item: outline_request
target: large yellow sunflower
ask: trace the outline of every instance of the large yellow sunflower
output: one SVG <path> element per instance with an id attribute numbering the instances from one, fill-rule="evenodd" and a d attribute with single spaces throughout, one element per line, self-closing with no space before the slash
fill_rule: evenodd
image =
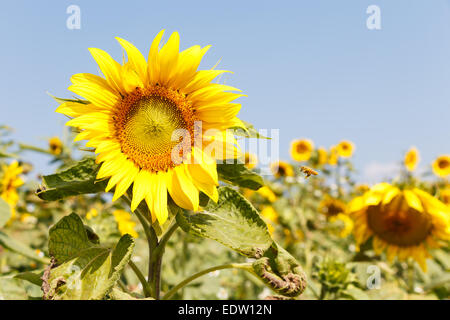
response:
<path id="1" fill-rule="evenodd" d="M 15 218 L 15 208 L 19 200 L 19 196 L 17 190 L 18 187 L 23 186 L 24 182 L 20 176 L 23 172 L 23 168 L 19 165 L 18 161 L 14 161 L 9 165 L 2 165 L 2 170 L 0 182 L 0 197 L 6 202 L 10 205 L 11 211 L 11 217 L 10 221 Z"/>
<path id="2" fill-rule="evenodd" d="M 434 173 L 438 176 L 444 178 L 450 175 L 450 155 L 443 155 L 441 156 L 440 156 L 433 162 L 432 167 Z"/>
<path id="3" fill-rule="evenodd" d="M 450 208 L 429 194 L 419 189 L 402 190 L 387 183 L 381 183 L 373 187 L 363 195 L 352 200 L 349 205 L 349 214 L 354 220 L 354 235 L 359 246 L 373 236 L 373 249 L 379 254 L 386 250 L 388 260 L 392 261 L 396 255 L 401 261 L 408 257 L 414 258 L 425 272 L 426 268 L 426 258 L 429 257 L 428 249 L 440 247 L 450 240 Z"/>
<path id="4" fill-rule="evenodd" d="M 405 155 L 404 162 L 404 164 L 408 171 L 414 171 L 419 161 L 419 153 L 416 147 L 411 147 Z"/>
<path id="5" fill-rule="evenodd" d="M 300 139 L 298 140 L 294 140 L 291 144 L 291 151 L 290 149 L 291 157 L 296 161 L 305 161 L 309 160 L 314 149 L 314 142 L 309 139 Z"/>
<path id="6" fill-rule="evenodd" d="M 179 53 L 179 36 L 177 32 L 172 33 L 165 45 L 160 45 L 164 29 L 152 41 L 147 61 L 137 48 L 125 40 L 116 38 L 127 53 L 128 61 L 121 64 L 112 59 L 108 53 L 96 48 L 89 49 L 105 78 L 85 73 L 72 75 L 70 90 L 88 100 L 88 104 L 67 101 L 58 108 L 57 112 L 73 117 L 67 124 L 82 130 L 75 140 L 90 140 L 85 146 L 95 148 L 97 162 L 102 163 L 97 179 L 109 178 L 106 192 L 115 187 L 113 201 L 119 198 L 132 186 L 131 211 L 135 210 L 144 199 L 151 212 L 152 220 L 163 224 L 168 217 L 167 198 L 169 194 L 177 205 L 186 209 L 197 210 L 199 205 L 199 191 L 203 192 L 216 202 L 218 198 L 216 160 L 220 160 L 240 157 L 236 139 L 225 129 L 245 125 L 236 117 L 242 105 L 231 102 L 241 96 L 236 88 L 211 82 L 218 76 L 228 71 L 220 70 L 196 70 L 209 47 L 193 46 Z"/>

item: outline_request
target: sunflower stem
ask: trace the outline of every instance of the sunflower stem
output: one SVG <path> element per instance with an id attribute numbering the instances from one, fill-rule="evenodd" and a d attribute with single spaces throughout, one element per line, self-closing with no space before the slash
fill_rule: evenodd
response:
<path id="1" fill-rule="evenodd" d="M 129 265 L 136 275 L 141 283 L 143 288 L 143 290 L 145 297 L 149 297 L 152 296 L 151 289 L 151 288 L 145 277 L 137 266 L 130 260 L 129 263 Z"/>
<path id="2" fill-rule="evenodd" d="M 153 251 L 150 259 L 149 270 L 149 281 L 151 284 L 155 299 L 160 299 L 161 268 L 163 256 L 165 251 L 165 247 L 170 238 L 178 227 L 175 218 L 173 222 L 169 228 L 164 234 L 160 240 L 157 244 Z"/>
<path id="3" fill-rule="evenodd" d="M 148 276 L 145 287 L 143 283 L 143 287 L 144 293 L 147 298 L 147 294 L 154 298 L 158 294 L 152 290 L 156 288 L 151 284 L 153 283 L 154 269 L 155 266 L 152 264 L 153 252 L 158 245 L 158 239 L 156 234 L 149 220 L 150 215 L 149 211 L 148 213 L 142 212 L 141 208 L 138 207 L 134 212 L 135 213 L 143 228 L 147 239 L 148 248 L 149 252 L 149 263 Z M 131 208 L 131 196 L 128 191 L 127 194 L 123 198 Z M 144 291 L 147 290 L 147 293 Z"/>
<path id="4" fill-rule="evenodd" d="M 253 274 L 251 263 L 243 263 L 239 264 L 233 263 L 229 263 L 231 264 L 226 264 L 212 267 L 199 272 L 194 274 L 182 281 L 166 293 L 162 298 L 162 300 L 167 300 L 171 298 L 177 291 L 196 279 L 204 275 L 217 270 L 226 269 L 232 268 L 241 269 L 248 271 Z"/>

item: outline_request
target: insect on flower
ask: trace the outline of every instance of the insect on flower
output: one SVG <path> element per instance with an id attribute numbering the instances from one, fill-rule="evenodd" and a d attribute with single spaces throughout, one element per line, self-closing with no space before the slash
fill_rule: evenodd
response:
<path id="1" fill-rule="evenodd" d="M 314 170 L 313 169 L 306 166 L 300 166 L 300 171 L 305 174 L 305 179 L 306 179 L 312 175 L 318 175 L 318 172 Z"/>

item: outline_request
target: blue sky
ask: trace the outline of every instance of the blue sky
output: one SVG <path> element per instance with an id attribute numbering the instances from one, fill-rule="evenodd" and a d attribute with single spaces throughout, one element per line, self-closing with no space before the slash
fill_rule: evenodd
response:
<path id="1" fill-rule="evenodd" d="M 133 43 L 146 54 L 153 38 L 159 30 L 180 31 L 182 49 L 196 44 L 213 46 L 200 66 L 208 69 L 221 58 L 220 67 L 236 72 L 226 78 L 226 83 L 242 89 L 249 96 L 240 100 L 243 105 L 240 116 L 260 128 L 280 128 L 280 155 L 287 159 L 290 140 L 305 137 L 312 139 L 316 145 L 328 147 L 342 139 L 351 139 L 356 145 L 355 163 L 363 179 L 393 166 L 412 144 L 421 151 L 422 165 L 426 166 L 438 155 L 450 152 L 450 6 L 448 1 L 377 0 L 367 1 L 173 1 L 59 1 L 11 1 L 3 4 L 0 13 L 0 31 L 2 40 L 0 90 L 0 123 L 6 123 L 15 129 L 14 137 L 24 142 L 46 147 L 46 137 L 61 135 L 65 118 L 53 111 L 57 105 L 45 92 L 68 98 L 71 94 L 67 89 L 71 74 L 82 72 L 97 73 L 97 68 L 87 49 L 92 46 L 104 49 L 117 59 L 121 59 L 122 51 L 114 37 L 119 35 Z M 72 3 L 81 8 L 81 30 L 66 29 L 67 8 Z M 381 8 L 381 30 L 366 29 L 367 7 L 373 4 Z M 39 167 L 46 168 L 46 159 L 36 154 L 33 159 Z"/>

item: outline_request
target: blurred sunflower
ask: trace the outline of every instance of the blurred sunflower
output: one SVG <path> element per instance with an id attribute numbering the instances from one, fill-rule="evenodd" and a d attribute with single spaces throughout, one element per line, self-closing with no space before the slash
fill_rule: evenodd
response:
<path id="1" fill-rule="evenodd" d="M 359 184 L 355 185 L 354 189 L 356 193 L 358 193 L 362 194 L 366 192 L 370 189 L 369 185 L 365 184 Z"/>
<path id="2" fill-rule="evenodd" d="M 91 208 L 86 214 L 86 219 L 89 220 L 93 219 L 94 217 L 98 216 L 98 210 L 94 208 Z"/>
<path id="3" fill-rule="evenodd" d="M 113 201 L 117 200 L 132 186 L 131 211 L 135 210 L 144 199 L 150 209 L 152 221 L 165 222 L 168 216 L 167 198 L 169 194 L 177 205 L 186 209 L 197 210 L 199 206 L 199 191 L 203 192 L 216 202 L 218 198 L 218 177 L 215 161 L 240 157 L 238 145 L 234 136 L 225 130 L 231 127 L 246 127 L 237 117 L 241 104 L 231 102 L 242 95 L 235 93 L 238 89 L 210 81 L 227 71 L 214 69 L 196 71 L 209 46 L 202 48 L 198 44 L 179 53 L 179 34 L 174 31 L 164 46 L 160 45 L 164 30 L 153 39 L 147 62 L 139 50 L 126 40 L 116 38 L 127 53 L 128 61 L 122 65 L 112 59 L 108 53 L 96 48 L 89 49 L 105 78 L 86 73 L 72 75 L 70 90 L 89 101 L 84 103 L 65 102 L 56 111 L 73 118 L 66 124 L 82 130 L 74 140 L 90 140 L 85 146 L 95 148 L 98 163 L 102 163 L 97 179 L 109 178 L 106 192 L 115 187 Z"/>
<path id="4" fill-rule="evenodd" d="M 415 170 L 419 161 L 419 153 L 416 147 L 411 147 L 405 155 L 404 162 L 404 164 L 408 171 L 410 171 L 410 172 Z"/>
<path id="5" fill-rule="evenodd" d="M 346 214 L 342 213 L 338 213 L 337 215 L 330 217 L 329 222 L 335 224 L 340 225 L 338 226 L 339 232 L 338 230 L 337 235 L 341 238 L 345 238 L 349 236 L 353 230 L 354 224 L 353 220 Z"/>
<path id="6" fill-rule="evenodd" d="M 56 155 L 60 155 L 62 152 L 63 145 L 61 141 L 58 137 L 51 137 L 53 138 L 49 139 L 49 149 L 51 154 Z"/>
<path id="7" fill-rule="evenodd" d="M 277 197 L 273 191 L 267 186 L 262 186 L 264 187 L 259 188 L 256 192 L 266 199 L 270 202 L 275 202 L 277 198 Z"/>
<path id="8" fill-rule="evenodd" d="M 318 157 L 318 164 L 319 166 L 323 166 L 323 165 L 327 164 L 328 158 L 328 153 L 326 149 L 322 147 L 320 147 L 317 149 Z"/>
<path id="9" fill-rule="evenodd" d="M 440 191 L 440 196 L 442 200 L 443 203 L 450 206 L 450 187 L 448 187 Z"/>
<path id="10" fill-rule="evenodd" d="M 352 156 L 354 151 L 354 144 L 350 141 L 342 140 L 344 141 L 339 142 L 339 143 L 336 148 L 338 155 L 343 158 L 348 158 Z"/>
<path id="11" fill-rule="evenodd" d="M 337 146 L 333 146 L 330 148 L 328 160 L 328 164 L 332 166 L 336 166 L 338 162 L 339 158 L 339 154 L 337 148 Z"/>
<path id="12" fill-rule="evenodd" d="M 314 144 L 311 140 L 307 139 L 301 139 L 299 140 L 294 140 L 291 144 L 291 151 L 290 149 L 291 157 L 296 161 L 305 161 L 309 160 L 314 149 Z"/>
<path id="13" fill-rule="evenodd" d="M 279 161 L 271 164 L 271 168 L 272 172 L 276 178 L 283 177 L 293 177 L 294 175 L 294 171 L 291 165 L 283 161 Z"/>
<path id="14" fill-rule="evenodd" d="M 328 217 L 336 216 L 340 213 L 345 213 L 346 211 L 346 204 L 342 201 L 336 198 L 334 198 L 328 195 L 326 195 L 323 200 L 319 203 L 318 207 L 318 211 Z"/>
<path id="15" fill-rule="evenodd" d="M 257 156 L 251 153 L 247 152 L 246 152 L 244 156 L 244 162 L 245 166 L 249 169 L 253 169 L 258 164 L 258 160 Z"/>
<path id="16" fill-rule="evenodd" d="M 123 210 L 114 210 L 113 214 L 118 225 L 118 228 L 121 234 L 122 235 L 126 234 L 130 234 L 133 238 L 137 238 L 138 234 L 135 230 L 136 223 L 132 220 L 131 216 L 127 211 Z"/>
<path id="17" fill-rule="evenodd" d="M 349 213 L 355 222 L 354 233 L 358 246 L 373 236 L 373 247 L 377 255 L 386 250 L 388 260 L 392 261 L 396 255 L 401 261 L 408 257 L 414 258 L 425 272 L 426 270 L 426 259 L 429 255 L 427 250 L 445 245 L 442 240 L 450 240 L 450 208 L 429 194 L 416 188 L 409 190 L 401 190 L 387 183 L 381 183 L 373 187 L 362 196 L 355 198 L 349 205 Z"/>
<path id="18" fill-rule="evenodd" d="M 450 155 L 443 155 L 441 156 L 440 156 L 433 162 L 432 167 L 434 173 L 438 176 L 444 178 L 450 174 Z"/>
<path id="19" fill-rule="evenodd" d="M 277 223 L 279 215 L 278 214 L 272 206 L 265 206 L 260 212 L 262 216 L 272 222 Z"/>
<path id="20" fill-rule="evenodd" d="M 9 221 L 11 221 L 15 218 L 16 214 L 15 208 L 19 200 L 19 196 L 17 190 L 18 187 L 23 186 L 24 182 L 19 175 L 23 172 L 23 168 L 19 165 L 18 161 L 14 161 L 9 165 L 2 165 L 2 174 L 0 178 L 0 196 L 4 201 L 8 203 L 11 209 L 11 217 Z"/>

